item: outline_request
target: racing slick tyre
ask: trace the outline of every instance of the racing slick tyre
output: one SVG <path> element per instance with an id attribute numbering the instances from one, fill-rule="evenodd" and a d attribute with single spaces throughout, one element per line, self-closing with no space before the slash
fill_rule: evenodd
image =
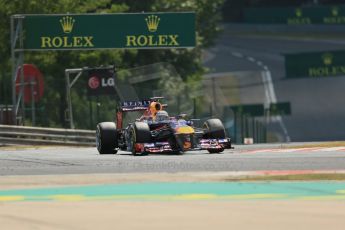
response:
<path id="1" fill-rule="evenodd" d="M 131 132 L 132 155 L 139 155 L 136 150 L 135 145 L 137 143 L 147 143 L 151 142 L 151 134 L 150 129 L 147 123 L 143 122 L 135 122 L 132 127 Z M 143 155 L 147 155 L 146 151 L 140 154 Z"/>
<path id="2" fill-rule="evenodd" d="M 205 131 L 204 132 L 204 138 L 215 139 L 224 139 L 225 137 L 225 129 L 221 120 L 219 119 L 210 119 L 205 122 L 203 127 Z M 211 153 L 219 153 L 224 151 L 223 147 L 222 149 L 208 149 L 208 152 Z"/>
<path id="3" fill-rule="evenodd" d="M 208 149 L 208 152 L 212 154 L 216 153 L 220 153 L 224 151 L 224 148 L 220 149 Z"/>
<path id="4" fill-rule="evenodd" d="M 96 132 L 96 146 L 99 153 L 100 154 L 116 154 L 117 152 L 116 148 L 118 148 L 118 132 L 117 132 L 115 123 L 111 122 L 102 122 L 97 125 Z"/>

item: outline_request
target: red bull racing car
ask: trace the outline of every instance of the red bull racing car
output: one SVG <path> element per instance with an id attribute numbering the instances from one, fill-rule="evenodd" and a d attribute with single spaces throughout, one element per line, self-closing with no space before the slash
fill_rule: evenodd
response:
<path id="1" fill-rule="evenodd" d="M 192 150 L 208 150 L 209 153 L 218 153 L 222 152 L 226 149 L 231 148 L 231 139 L 226 137 L 224 127 L 222 123 L 219 119 L 210 119 L 205 122 L 202 127 L 194 127 L 195 120 L 185 120 L 182 115 L 176 117 L 172 117 L 163 109 L 166 105 L 159 103 L 160 97 L 156 97 L 149 100 L 137 101 L 132 101 L 122 102 L 117 111 L 116 118 L 116 123 L 112 122 L 102 122 L 97 125 L 96 134 L 96 143 L 97 149 L 100 154 L 115 154 L 119 150 L 132 152 L 133 155 L 143 155 L 151 153 L 181 153 Z M 123 127 L 123 117 L 126 112 L 143 111 L 143 115 L 134 122 L 127 125 L 127 127 Z"/>

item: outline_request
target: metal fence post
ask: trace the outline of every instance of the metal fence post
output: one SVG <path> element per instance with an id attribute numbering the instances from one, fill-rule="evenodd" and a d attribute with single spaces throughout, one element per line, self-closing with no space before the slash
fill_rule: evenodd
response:
<path id="1" fill-rule="evenodd" d="M 73 115 L 72 110 L 72 106 L 70 89 L 70 80 L 69 71 L 65 71 L 66 83 L 66 98 L 68 107 L 67 111 L 68 113 L 69 125 L 71 129 L 74 129 Z"/>

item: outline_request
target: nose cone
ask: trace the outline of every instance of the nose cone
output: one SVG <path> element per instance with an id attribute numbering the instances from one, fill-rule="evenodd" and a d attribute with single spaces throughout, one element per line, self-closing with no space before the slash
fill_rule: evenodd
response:
<path id="1" fill-rule="evenodd" d="M 179 127 L 176 129 L 176 133 L 179 134 L 192 134 L 194 133 L 194 129 L 192 127 L 188 126 L 182 126 L 184 127 Z"/>

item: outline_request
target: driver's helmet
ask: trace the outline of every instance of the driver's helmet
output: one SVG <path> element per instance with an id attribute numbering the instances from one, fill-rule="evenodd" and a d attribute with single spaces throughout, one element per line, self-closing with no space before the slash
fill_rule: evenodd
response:
<path id="1" fill-rule="evenodd" d="M 158 102 L 151 102 L 149 108 L 150 114 L 154 117 L 158 111 L 160 111 L 162 109 L 162 105 Z"/>
<path id="2" fill-rule="evenodd" d="M 159 122 L 162 121 L 168 121 L 170 119 L 168 113 L 166 111 L 162 110 L 160 112 L 159 110 L 156 114 L 155 121 Z"/>

